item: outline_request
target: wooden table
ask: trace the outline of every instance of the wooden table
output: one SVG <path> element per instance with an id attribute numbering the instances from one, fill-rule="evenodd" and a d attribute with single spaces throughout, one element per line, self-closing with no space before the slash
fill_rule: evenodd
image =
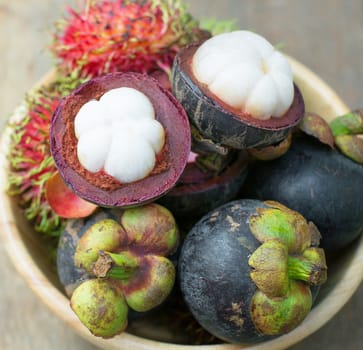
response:
<path id="1" fill-rule="evenodd" d="M 363 106 L 363 0 L 298 0 L 225 0 L 221 1 L 205 0 L 189 1 L 192 13 L 198 17 L 217 17 L 223 19 L 235 18 L 239 27 L 255 31 L 265 36 L 273 43 L 283 43 L 283 51 L 293 56 L 317 73 L 336 90 L 351 109 Z M 0 0 L 0 88 L 2 105 L 0 128 L 4 126 L 8 116 L 27 91 L 53 64 L 46 48 L 50 41 L 50 33 L 55 19 L 59 18 L 64 8 L 65 3 L 73 4 L 77 1 L 53 0 L 14 0 L 10 1 Z M 96 348 L 81 339 L 51 314 L 36 298 L 15 271 L 0 241 L 0 272 L 1 276 L 0 299 L 0 349 L 22 350 L 35 349 L 40 350 L 57 349 L 78 350 L 85 349 L 90 350 Z M 363 335 L 361 328 L 363 321 L 363 285 L 335 318 L 312 336 L 291 348 L 294 350 L 305 349 L 362 349 Z"/>

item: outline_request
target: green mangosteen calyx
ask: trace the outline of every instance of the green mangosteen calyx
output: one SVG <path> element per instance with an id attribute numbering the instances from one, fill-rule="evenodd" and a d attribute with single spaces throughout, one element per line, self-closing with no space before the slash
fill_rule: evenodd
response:
<path id="1" fill-rule="evenodd" d="M 125 329 L 127 322 L 127 318 L 123 312 L 121 316 L 122 322 L 109 310 L 115 302 L 110 299 L 117 299 L 116 305 L 121 302 L 125 304 L 126 312 L 130 308 L 138 312 L 145 312 L 159 305 L 167 298 L 173 287 L 175 280 L 175 268 L 172 262 L 166 257 L 175 251 L 179 242 L 179 233 L 173 216 L 167 209 L 157 204 L 151 204 L 140 207 L 127 209 L 121 212 L 119 220 L 109 219 L 103 219 L 90 226 L 79 240 L 74 257 L 75 265 L 85 270 L 95 278 L 90 280 L 99 282 L 84 282 L 75 290 L 71 298 L 71 306 L 79 318 L 94 335 L 107 338 L 116 335 Z M 109 314 L 109 322 L 105 324 L 104 314 Z"/>
<path id="2" fill-rule="evenodd" d="M 289 133 L 287 137 L 283 140 L 275 144 L 269 146 L 263 147 L 259 147 L 251 148 L 247 150 L 249 154 L 249 155 L 258 160 L 263 161 L 269 161 L 280 157 L 286 153 L 290 147 L 291 146 L 292 138 L 292 133 Z"/>
<path id="3" fill-rule="evenodd" d="M 305 318 L 312 305 L 312 300 L 309 286 L 318 286 L 324 283 L 327 277 L 327 267 L 323 250 L 317 247 L 319 240 L 319 233 L 314 224 L 307 222 L 299 213 L 295 212 L 276 202 L 266 201 L 267 207 L 258 209 L 257 214 L 251 217 L 249 223 L 251 231 L 258 241 L 262 243 L 250 256 L 248 263 L 252 269 L 250 277 L 258 288 L 253 298 L 251 306 L 252 317 L 257 329 L 264 334 L 273 335 L 291 330 Z"/>
<path id="4" fill-rule="evenodd" d="M 332 131 L 327 121 L 318 114 L 309 112 L 305 114 L 303 118 L 299 124 L 299 129 L 306 134 L 311 136 L 317 139 L 322 143 L 326 144 L 332 148 L 334 148 L 334 136 Z"/>
<path id="5" fill-rule="evenodd" d="M 335 138 L 335 142 L 337 146 L 344 155 L 350 158 L 359 164 L 363 164 L 363 108 L 355 111 L 350 112 L 342 116 L 335 118 L 330 124 L 333 134 Z"/>
<path id="6" fill-rule="evenodd" d="M 71 299 L 71 307 L 83 324 L 96 336 L 106 338 L 110 338 L 121 333 L 126 329 L 128 322 L 128 307 L 126 303 L 121 290 L 117 284 L 101 279 L 91 279 L 84 282 L 76 288 Z"/>
<path id="7" fill-rule="evenodd" d="M 353 111 L 346 114 L 338 117 L 333 120 L 330 124 L 334 136 L 344 135 L 359 134 L 363 133 L 363 109 Z"/>

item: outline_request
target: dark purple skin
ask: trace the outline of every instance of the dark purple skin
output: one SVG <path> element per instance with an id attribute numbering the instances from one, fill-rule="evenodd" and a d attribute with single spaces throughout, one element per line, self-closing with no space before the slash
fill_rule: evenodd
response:
<path id="1" fill-rule="evenodd" d="M 279 142 L 286 138 L 290 131 L 303 117 L 305 108 L 303 98 L 297 86 L 294 87 L 295 95 L 293 103 L 283 118 L 272 118 L 267 121 L 263 121 L 255 119 L 247 115 L 241 118 L 233 113 L 227 106 L 220 103 L 205 94 L 191 76 L 190 68 L 188 66 L 197 46 L 191 45 L 181 51 L 174 61 L 172 76 L 172 87 L 174 95 L 183 106 L 192 124 L 198 129 L 202 136 L 213 141 L 218 144 L 238 149 L 243 149 L 257 147 L 265 147 Z"/>
<path id="2" fill-rule="evenodd" d="M 233 343 L 255 343 L 272 339 L 277 337 L 260 333 L 254 323 L 250 312 L 252 298 L 258 289 L 250 276 L 251 270 L 248 261 L 250 257 L 261 244 L 253 234 L 250 228 L 250 218 L 255 215 L 260 208 L 269 208 L 263 201 L 248 199 L 243 199 L 230 202 L 219 207 L 204 216 L 190 231 L 184 241 L 180 253 L 178 266 L 180 290 L 186 303 L 195 318 L 203 328 L 221 340 Z M 313 303 L 320 290 L 319 286 L 310 287 Z"/>
<path id="3" fill-rule="evenodd" d="M 182 247 L 179 260 L 179 280 L 182 293 L 186 303 L 197 321 L 208 331 L 223 340 L 235 343 L 252 343 L 266 340 L 273 337 L 260 334 L 256 329 L 252 320 L 248 306 L 256 290 L 256 286 L 250 277 L 251 269 L 247 262 L 249 257 L 261 243 L 255 238 L 250 230 L 248 220 L 250 216 L 256 212 L 256 208 L 266 207 L 261 201 L 253 200 L 243 200 L 228 203 L 214 210 L 202 218 L 187 235 Z M 240 309 L 242 313 L 238 315 L 243 321 L 243 331 L 231 320 L 236 315 L 231 308 L 231 301 L 246 300 L 246 305 Z M 230 219 L 241 224 L 236 231 L 231 231 Z M 213 214 L 219 212 L 218 220 Z"/>
<path id="4" fill-rule="evenodd" d="M 312 137 L 302 136 L 293 138 L 292 145 L 287 153 L 280 158 L 267 162 L 256 162 L 249 173 L 242 195 L 244 197 L 252 197 L 264 200 L 275 200 L 302 214 L 306 219 L 315 223 L 322 235 L 321 246 L 327 253 L 334 254 L 352 242 L 363 233 L 363 166 L 356 163 L 344 156 L 340 152 L 320 143 Z"/>
<path id="5" fill-rule="evenodd" d="M 214 175 L 205 179 L 198 179 L 194 182 L 183 183 L 183 175 L 180 182 L 170 191 L 165 195 L 159 199 L 160 203 L 169 209 L 180 222 L 185 224 L 186 220 L 190 223 L 198 220 L 204 215 L 213 209 L 236 198 L 246 178 L 248 169 L 248 160 L 245 152 L 240 152 L 236 159 L 219 175 Z"/>

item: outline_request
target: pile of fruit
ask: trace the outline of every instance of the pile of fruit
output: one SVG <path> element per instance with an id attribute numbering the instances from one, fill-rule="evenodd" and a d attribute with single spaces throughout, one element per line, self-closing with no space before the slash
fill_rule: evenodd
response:
<path id="1" fill-rule="evenodd" d="M 311 309 L 321 286 L 326 280 L 329 260 L 363 233 L 363 112 L 357 111 L 336 118 L 330 125 L 319 115 L 305 112 L 303 96 L 294 81 L 290 64 L 266 39 L 250 31 L 234 30 L 218 33 L 212 27 L 202 28 L 180 0 L 102 0 L 87 2 L 82 10 L 69 9 L 67 17 L 58 24 L 51 49 L 57 59 L 55 78 L 28 97 L 26 117 L 14 125 L 10 150 L 9 193 L 17 195 L 27 218 L 36 230 L 57 242 L 57 271 L 72 309 L 94 336 L 109 338 L 127 330 L 132 332 L 140 321 L 150 319 L 168 326 L 174 333 L 183 330 L 188 339 L 182 342 L 207 344 L 211 342 L 256 343 L 290 332 L 302 322 Z"/>

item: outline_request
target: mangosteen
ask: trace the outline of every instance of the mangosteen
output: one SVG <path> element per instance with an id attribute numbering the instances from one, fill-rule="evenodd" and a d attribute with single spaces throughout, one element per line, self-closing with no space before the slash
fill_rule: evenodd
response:
<path id="1" fill-rule="evenodd" d="M 152 204 L 121 210 L 112 210 L 101 209 L 88 219 L 70 220 L 60 242 L 58 249 L 58 270 L 60 279 L 71 299 L 71 306 L 81 321 L 94 335 L 106 338 L 111 337 L 121 332 L 126 328 L 129 318 L 134 320 L 138 318 L 138 313 L 142 315 L 162 304 L 170 294 L 174 286 L 175 276 L 175 270 L 174 263 L 166 257 L 176 252 L 179 241 L 179 232 L 172 214 L 165 208 L 157 204 Z"/>
<path id="2" fill-rule="evenodd" d="M 190 152 L 190 129 L 188 119 L 182 107 L 173 96 L 154 79 L 146 75 L 135 73 L 112 73 L 86 82 L 62 100 L 54 114 L 51 125 L 51 148 L 54 161 L 64 181 L 79 197 L 103 207 L 126 207 L 144 204 L 157 198 L 173 187 L 184 169 Z"/>
<path id="3" fill-rule="evenodd" d="M 236 153 L 233 152 L 226 157 L 216 154 L 202 155 L 191 152 L 188 162 L 184 171 L 178 181 L 175 187 L 157 201 L 169 209 L 179 221 L 182 227 L 187 227 L 187 230 L 204 215 L 213 209 L 236 198 L 243 184 L 247 175 L 248 165 L 248 157 L 245 151 L 241 151 Z"/>
<path id="4" fill-rule="evenodd" d="M 292 330 L 301 323 L 311 309 L 313 301 L 311 286 L 318 286 L 325 282 L 327 272 L 324 251 L 317 247 L 319 240 L 319 233 L 314 224 L 305 220 L 300 214 L 276 202 L 244 199 L 228 203 L 208 213 L 189 232 L 182 246 L 179 262 L 179 278 L 181 290 L 186 303 L 197 321 L 210 333 L 223 340 L 234 343 L 253 343 L 269 339 Z"/>
<path id="5" fill-rule="evenodd" d="M 268 146 L 279 142 L 286 138 L 291 129 L 300 121 L 304 113 L 304 102 L 300 91 L 293 81 L 292 70 L 286 58 L 279 52 L 265 39 L 257 34 L 247 31 L 235 31 L 214 36 L 200 44 L 193 44 L 182 49 L 174 61 L 172 77 L 172 86 L 174 94 L 186 111 L 191 122 L 195 126 L 202 136 L 220 145 L 240 149 Z"/>
<path id="6" fill-rule="evenodd" d="M 324 127 L 321 118 L 313 118 L 320 120 L 315 128 L 316 132 L 311 132 L 311 125 L 307 134 L 298 134 L 294 135 L 291 147 L 282 157 L 271 161 L 255 162 L 252 166 L 240 197 L 251 197 L 263 200 L 275 200 L 299 212 L 305 217 L 316 224 L 322 236 L 321 245 L 329 255 L 334 255 L 352 242 L 363 233 L 363 166 L 342 154 L 339 150 L 334 147 L 334 138 L 328 125 Z M 338 124 L 342 123 L 341 119 L 334 122 L 334 131 L 338 134 Z M 305 122 L 303 130 L 307 131 L 307 126 Z M 316 133 L 320 129 L 320 136 Z"/>

